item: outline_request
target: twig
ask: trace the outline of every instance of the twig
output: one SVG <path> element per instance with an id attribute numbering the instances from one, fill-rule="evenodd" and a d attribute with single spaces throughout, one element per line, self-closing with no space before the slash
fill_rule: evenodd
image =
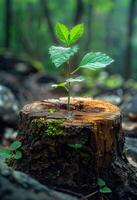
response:
<path id="1" fill-rule="evenodd" d="M 94 192 L 89 194 L 79 199 L 80 200 L 85 200 L 90 197 L 96 194 L 97 193 L 99 192 L 97 191 Z"/>

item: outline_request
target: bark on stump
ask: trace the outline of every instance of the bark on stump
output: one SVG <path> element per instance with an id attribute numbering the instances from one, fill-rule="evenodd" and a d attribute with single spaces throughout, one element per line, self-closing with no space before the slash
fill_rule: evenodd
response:
<path id="1" fill-rule="evenodd" d="M 68 190 L 84 194 L 95 192 L 98 188 L 96 183 L 98 177 L 102 177 L 113 192 L 108 195 L 109 199 L 132 199 L 137 198 L 137 186 L 137 181 L 136 172 L 127 162 L 123 153 L 124 136 L 121 130 L 121 115 L 118 107 L 106 102 L 99 100 L 93 100 L 89 98 L 71 98 L 71 111 L 72 117 L 68 117 L 67 108 L 67 98 L 62 98 L 58 99 L 51 99 L 32 103 L 24 106 L 20 113 L 20 122 L 19 124 L 20 134 L 18 138 L 22 143 L 23 158 L 16 163 L 17 169 L 27 173 L 34 177 L 42 183 L 59 190 Z M 91 199 L 100 199 L 100 193 L 96 193 Z M 129 174 L 134 180 L 130 181 Z"/>

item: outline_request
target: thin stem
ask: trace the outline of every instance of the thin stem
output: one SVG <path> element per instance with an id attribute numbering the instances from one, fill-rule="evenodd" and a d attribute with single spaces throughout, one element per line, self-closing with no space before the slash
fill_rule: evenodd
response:
<path id="1" fill-rule="evenodd" d="M 64 87 L 68 93 L 68 89 L 65 85 Z"/>
<path id="2" fill-rule="evenodd" d="M 71 89 L 71 84 L 72 83 L 68 82 L 68 112 L 70 112 L 70 103 Z M 68 60 L 67 64 L 68 68 L 68 79 L 69 79 L 71 75 L 70 70 L 70 62 Z"/>
<path id="3" fill-rule="evenodd" d="M 78 68 L 76 68 L 73 72 L 72 70 L 71 75 L 78 71 L 80 68 L 79 66 Z"/>

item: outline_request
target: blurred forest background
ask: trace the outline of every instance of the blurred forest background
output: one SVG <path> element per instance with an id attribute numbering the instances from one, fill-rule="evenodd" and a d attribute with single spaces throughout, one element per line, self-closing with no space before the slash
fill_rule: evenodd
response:
<path id="1" fill-rule="evenodd" d="M 46 0 L 0 0 L 0 52 L 8 51 L 16 55 L 16 57 L 31 61 L 36 68 L 40 70 L 44 70 L 50 73 L 54 71 L 57 73 L 49 58 L 48 49 L 50 45 L 57 43 L 54 30 L 54 26 L 57 21 L 65 24 L 69 27 L 81 22 L 85 24 L 85 33 L 83 38 L 80 42 L 80 51 L 78 59 L 86 52 L 90 50 L 104 52 L 111 56 L 115 61 L 113 65 L 106 70 L 112 74 L 119 74 L 126 79 L 132 78 L 137 79 L 137 12 L 137 0 L 56 0 L 52 1 Z"/>

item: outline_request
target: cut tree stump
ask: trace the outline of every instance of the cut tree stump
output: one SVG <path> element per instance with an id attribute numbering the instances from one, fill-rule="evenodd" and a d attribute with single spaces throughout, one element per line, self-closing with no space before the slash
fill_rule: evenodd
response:
<path id="1" fill-rule="evenodd" d="M 112 189 L 112 193 L 106 195 L 108 199 L 122 199 L 124 200 L 137 199 L 137 172 L 133 167 L 129 165 L 123 153 L 124 139 L 124 135 L 121 130 L 121 116 L 119 108 L 107 102 L 99 100 L 95 100 L 88 98 L 80 98 L 71 98 L 71 112 L 68 116 L 67 107 L 67 98 L 51 99 L 34 102 L 24 106 L 20 113 L 19 127 L 20 133 L 18 138 L 22 143 L 22 149 L 23 157 L 15 163 L 17 169 L 22 171 L 30 175 L 38 180 L 42 183 L 48 186 L 61 191 L 67 190 L 83 194 L 84 195 L 98 191 L 97 178 L 101 177 L 105 180 L 107 185 Z M 103 195 L 99 191 L 92 196 L 92 199 L 102 199 Z"/>

